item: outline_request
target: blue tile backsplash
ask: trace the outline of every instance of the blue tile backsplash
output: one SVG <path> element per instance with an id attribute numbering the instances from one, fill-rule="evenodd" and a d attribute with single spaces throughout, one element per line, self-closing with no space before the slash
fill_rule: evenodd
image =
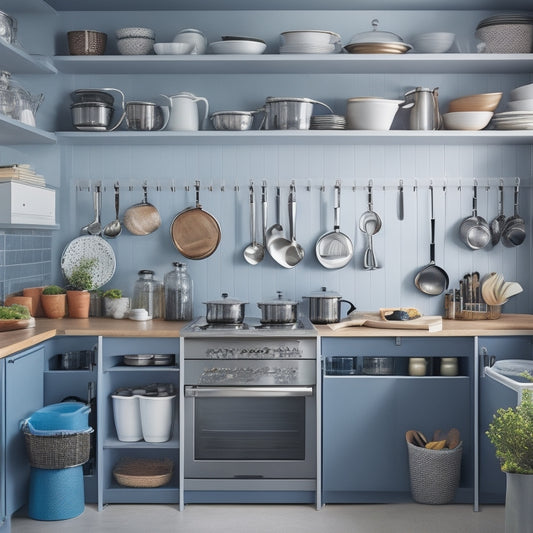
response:
<path id="1" fill-rule="evenodd" d="M 18 292 L 27 287 L 47 285 L 51 283 L 52 275 L 51 253 L 52 235 L 51 231 L 45 230 L 18 229 L 14 230 L 0 230 L 0 299 L 2 303 L 7 295 Z"/>

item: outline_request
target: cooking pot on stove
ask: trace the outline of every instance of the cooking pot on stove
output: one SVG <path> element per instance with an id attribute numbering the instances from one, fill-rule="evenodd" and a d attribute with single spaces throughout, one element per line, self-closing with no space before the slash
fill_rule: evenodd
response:
<path id="1" fill-rule="evenodd" d="M 257 303 L 257 305 L 261 310 L 262 314 L 261 323 L 266 324 L 294 324 L 297 320 L 297 302 L 289 300 L 283 299 L 281 291 L 278 291 L 278 297 L 274 300 Z"/>
<path id="2" fill-rule="evenodd" d="M 242 324 L 245 316 L 245 306 L 247 302 L 243 302 L 235 298 L 229 298 L 227 293 L 222 293 L 222 300 L 203 302 L 207 305 L 206 314 L 206 319 L 209 324 Z"/>
<path id="3" fill-rule="evenodd" d="M 321 290 L 313 293 L 309 296 L 305 296 L 309 301 L 309 318 L 312 323 L 317 324 L 323 324 L 336 323 L 340 321 L 341 313 L 341 303 L 343 302 L 349 304 L 348 314 L 355 310 L 356 308 L 350 301 L 342 299 L 341 295 L 335 292 L 326 290 L 326 287 L 322 287 Z"/>

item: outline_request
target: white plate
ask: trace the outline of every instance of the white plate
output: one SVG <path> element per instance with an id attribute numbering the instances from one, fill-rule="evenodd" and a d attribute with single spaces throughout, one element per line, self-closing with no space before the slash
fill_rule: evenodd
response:
<path id="1" fill-rule="evenodd" d="M 79 237 L 71 241 L 65 248 L 62 254 L 61 261 L 61 266 L 64 276 L 68 279 L 74 269 L 82 259 L 94 259 L 98 260 L 93 269 L 93 280 L 95 288 L 99 288 L 109 282 L 113 276 L 116 268 L 116 258 L 113 249 L 108 242 L 98 236 L 92 236 L 88 235 Z"/>
<path id="2" fill-rule="evenodd" d="M 224 41 L 219 41 L 210 43 L 210 47 L 213 53 L 218 54 L 262 54 L 266 48 L 266 44 L 257 41 L 235 40 L 226 40 Z"/>

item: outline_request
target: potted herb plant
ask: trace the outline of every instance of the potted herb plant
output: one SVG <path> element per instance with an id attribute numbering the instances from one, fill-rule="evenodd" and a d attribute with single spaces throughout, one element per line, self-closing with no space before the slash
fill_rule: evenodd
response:
<path id="1" fill-rule="evenodd" d="M 67 278 L 67 300 L 69 317 L 74 318 L 88 318 L 90 305 L 90 290 L 94 289 L 93 270 L 97 262 L 96 258 L 84 258 L 79 261 Z"/>
<path id="2" fill-rule="evenodd" d="M 498 409 L 486 433 L 489 439 L 496 449 L 496 456 L 500 459 L 502 472 L 506 472 L 505 533 L 528 533 L 533 532 L 533 507 L 531 503 L 533 499 L 533 390 L 523 389 L 521 399 L 516 407 Z M 527 380 L 533 382 L 533 378 L 527 371 L 520 375 Z"/>
<path id="3" fill-rule="evenodd" d="M 41 295 L 41 303 L 46 317 L 51 318 L 63 318 L 66 313 L 66 290 L 56 285 L 45 286 Z"/>
<path id="4" fill-rule="evenodd" d="M 129 298 L 122 295 L 122 291 L 119 289 L 110 289 L 103 292 L 104 308 L 104 315 L 107 317 L 112 317 L 116 319 L 120 319 L 124 318 L 129 310 Z"/>

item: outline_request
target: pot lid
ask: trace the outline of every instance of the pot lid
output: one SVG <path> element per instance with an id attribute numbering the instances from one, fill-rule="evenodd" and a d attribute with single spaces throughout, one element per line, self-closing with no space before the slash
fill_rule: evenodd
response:
<path id="1" fill-rule="evenodd" d="M 313 292 L 310 296 L 306 296 L 309 298 L 313 297 L 314 298 L 341 298 L 342 296 L 338 293 L 334 291 L 328 291 L 327 292 L 326 287 L 322 287 L 320 291 Z"/>
<path id="2" fill-rule="evenodd" d="M 262 302 L 258 302 L 257 304 L 258 306 L 267 305 L 297 305 L 297 302 L 293 300 L 283 299 L 283 295 L 281 291 L 277 291 L 278 296 L 277 297 L 271 300 L 267 300 Z"/>
<path id="3" fill-rule="evenodd" d="M 74 108 L 83 108 L 85 107 L 90 108 L 94 108 L 96 107 L 113 109 L 113 106 L 102 102 L 98 102 L 94 101 L 96 102 L 80 102 L 72 103 L 70 107 L 71 109 Z"/>
<path id="4" fill-rule="evenodd" d="M 98 102 L 105 103 L 109 105 L 113 105 L 114 101 L 113 95 L 103 90 L 99 89 L 79 89 L 72 92 L 71 95 L 72 100 L 76 102 Z"/>
<path id="5" fill-rule="evenodd" d="M 371 23 L 373 28 L 373 31 L 364 32 L 356 34 L 350 40 L 349 44 L 370 43 L 388 43 L 403 42 L 403 40 L 400 36 L 396 34 L 391 32 L 379 31 L 377 29 L 379 23 L 379 19 L 373 19 Z"/>
<path id="6" fill-rule="evenodd" d="M 213 304 L 232 305 L 237 304 L 239 305 L 248 303 L 249 302 L 242 301 L 236 298 L 230 297 L 229 298 L 228 293 L 222 293 L 222 299 L 220 300 L 216 300 L 204 302 L 202 303 L 207 304 Z"/>
<path id="7" fill-rule="evenodd" d="M 277 102 L 288 101 L 292 102 L 309 103 L 315 103 L 317 102 L 309 98 L 301 97 L 302 98 L 296 97 L 267 97 L 266 99 L 266 103 Z"/>

